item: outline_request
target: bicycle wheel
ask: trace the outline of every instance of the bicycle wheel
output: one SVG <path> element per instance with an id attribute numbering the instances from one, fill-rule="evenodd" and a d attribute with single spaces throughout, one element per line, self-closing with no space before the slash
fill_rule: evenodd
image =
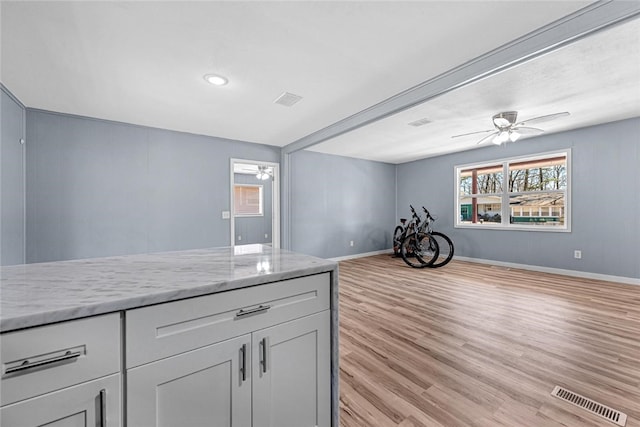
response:
<path id="1" fill-rule="evenodd" d="M 402 242 L 403 228 L 402 226 L 397 226 L 394 231 L 393 236 L 393 248 L 394 256 L 400 256 L 400 246 Z"/>
<path id="2" fill-rule="evenodd" d="M 449 263 L 452 258 L 454 254 L 454 246 L 452 241 L 449 237 L 442 233 L 438 232 L 432 232 L 431 234 L 432 238 L 434 238 L 438 245 L 439 251 L 438 257 L 434 261 L 429 267 L 432 268 L 436 268 L 441 267 Z"/>
<path id="3" fill-rule="evenodd" d="M 400 253 L 405 263 L 414 268 L 423 268 L 429 266 L 435 262 L 438 257 L 439 251 L 438 245 L 436 240 L 428 234 L 420 232 L 416 233 L 412 233 L 405 237 L 400 247 Z"/>

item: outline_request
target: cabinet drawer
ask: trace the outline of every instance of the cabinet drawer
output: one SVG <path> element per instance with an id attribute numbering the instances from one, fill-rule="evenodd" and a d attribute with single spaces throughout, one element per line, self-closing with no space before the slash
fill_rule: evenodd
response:
<path id="1" fill-rule="evenodd" d="M 126 311 L 126 362 L 127 368 L 133 367 L 191 350 L 277 324 L 324 310 L 329 308 L 330 273 L 315 275 L 256 286 Z"/>
<path id="2" fill-rule="evenodd" d="M 49 392 L 115 373 L 120 371 L 121 350 L 120 337 L 120 313 L 106 315 L 71 321 L 13 332 L 0 335 L 2 369 L 1 386 L 2 391 L 1 400 L 2 406 Z"/>
<path id="3" fill-rule="evenodd" d="M 10 427 L 31 427 L 35 426 L 54 427 L 69 427 L 76 426 L 95 427 L 99 426 L 116 427 L 121 426 L 121 374 L 113 374 L 112 375 L 28 399 L 0 408 L 0 425 Z"/>

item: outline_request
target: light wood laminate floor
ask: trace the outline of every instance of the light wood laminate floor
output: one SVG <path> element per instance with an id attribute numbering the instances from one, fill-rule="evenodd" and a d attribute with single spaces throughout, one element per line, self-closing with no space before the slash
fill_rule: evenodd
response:
<path id="1" fill-rule="evenodd" d="M 455 261 L 440 269 L 411 269 L 401 259 L 380 255 L 340 262 L 340 415 L 342 427 L 502 426 L 516 427 L 615 426 L 609 422 L 551 396 L 554 385 L 559 385 L 626 413 L 628 427 L 640 427 L 640 287 L 608 282 Z"/>

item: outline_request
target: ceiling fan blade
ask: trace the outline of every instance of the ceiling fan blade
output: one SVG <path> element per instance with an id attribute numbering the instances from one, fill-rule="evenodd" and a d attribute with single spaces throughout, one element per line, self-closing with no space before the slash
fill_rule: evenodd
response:
<path id="1" fill-rule="evenodd" d="M 514 126 L 518 126 L 527 124 L 538 123 L 544 122 L 556 119 L 557 118 L 567 116 L 571 114 L 568 112 L 559 112 L 561 113 L 557 113 L 541 116 L 536 117 L 526 120 L 522 121 L 514 125 Z"/>
<path id="2" fill-rule="evenodd" d="M 513 127 L 512 130 L 513 131 L 517 132 L 523 135 L 528 135 L 539 134 L 544 132 L 544 130 L 538 128 L 517 126 L 519 127 Z"/>
<path id="3" fill-rule="evenodd" d="M 493 129 L 489 130 L 479 131 L 469 133 L 461 134 L 452 136 L 451 138 L 455 138 L 465 136 L 477 134 L 481 133 L 492 132 L 495 130 Z"/>
<path id="4" fill-rule="evenodd" d="M 476 144 L 479 145 L 483 143 L 491 138 L 497 136 L 500 132 L 498 131 L 496 131 L 492 133 L 491 134 L 486 136 L 478 141 Z"/>

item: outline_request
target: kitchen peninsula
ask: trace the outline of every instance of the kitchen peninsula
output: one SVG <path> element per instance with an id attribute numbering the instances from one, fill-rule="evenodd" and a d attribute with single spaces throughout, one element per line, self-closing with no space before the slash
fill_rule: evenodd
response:
<path id="1" fill-rule="evenodd" d="M 174 425 L 191 426 L 210 425 L 236 427 L 337 426 L 338 288 L 337 263 L 260 245 L 243 246 L 77 260 L 2 267 L 0 316 L 2 379 L 0 422 L 9 425 L 39 425 L 54 421 L 69 422 L 83 420 L 79 425 L 138 426 Z"/>

